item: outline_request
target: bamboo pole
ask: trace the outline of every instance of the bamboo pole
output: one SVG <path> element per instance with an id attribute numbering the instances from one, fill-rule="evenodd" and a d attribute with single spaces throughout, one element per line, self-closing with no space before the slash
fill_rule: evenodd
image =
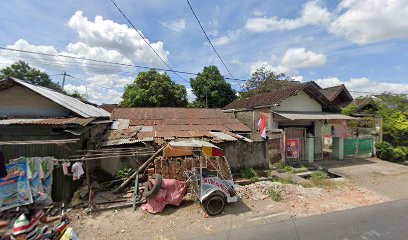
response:
<path id="1" fill-rule="evenodd" d="M 115 193 L 118 193 L 132 181 L 139 172 L 141 172 L 162 152 L 165 147 L 165 145 L 158 150 L 144 163 L 139 167 L 137 171 L 136 171 L 130 176 L 118 187 L 111 192 Z"/>

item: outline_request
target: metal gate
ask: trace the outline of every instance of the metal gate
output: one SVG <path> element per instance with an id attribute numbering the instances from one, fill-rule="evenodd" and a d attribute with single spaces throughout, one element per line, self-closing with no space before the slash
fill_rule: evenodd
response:
<path id="1" fill-rule="evenodd" d="M 371 138 L 364 138 L 362 139 L 344 139 L 344 156 L 348 156 L 369 155 L 372 153 L 373 149 L 373 139 Z"/>
<path id="2" fill-rule="evenodd" d="M 304 128 L 286 128 L 284 129 L 285 133 L 285 162 L 289 164 L 292 163 L 301 162 L 305 160 L 305 147 L 306 133 L 306 129 Z"/>

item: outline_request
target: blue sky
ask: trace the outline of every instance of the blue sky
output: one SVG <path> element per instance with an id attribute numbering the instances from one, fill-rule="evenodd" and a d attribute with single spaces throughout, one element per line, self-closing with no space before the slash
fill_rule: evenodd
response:
<path id="1" fill-rule="evenodd" d="M 376 93 L 387 91 L 408 94 L 408 32 L 408 2 L 404 0 L 385 1 L 379 0 L 340 0 L 336 1 L 320 0 L 303 1 L 295 0 L 280 1 L 276 0 L 258 1 L 242 0 L 238 1 L 214 0 L 207 1 L 189 0 L 218 51 L 235 77 L 248 80 L 252 71 L 259 67 L 264 66 L 278 72 L 284 72 L 300 81 L 315 81 L 324 87 L 344 83 L 356 95 L 363 95 L 357 91 Z M 2 13 L 0 17 L 0 46 L 53 54 L 61 54 L 94 59 L 164 68 L 159 59 L 131 28 L 109 0 L 70 0 L 52 1 L 38 0 L 24 1 L 10 0 L 0 2 Z M 185 0 L 161 0 L 143 1 L 115 0 L 134 24 L 152 44 L 155 49 L 174 69 L 191 72 L 199 72 L 206 65 L 217 65 L 225 77 L 229 75 L 207 42 Z M 140 69 L 104 65 L 58 57 L 47 57 L 0 50 L 0 67 L 21 59 L 48 72 L 59 83 L 63 76 L 57 75 L 64 71 L 87 82 L 67 77 L 66 90 L 88 94 L 89 100 L 99 103 L 119 102 L 125 84 L 130 83 Z M 173 80 L 188 87 L 188 82 L 170 73 Z M 231 85 L 239 91 L 240 86 L 232 80 Z M 190 76 L 182 75 L 187 81 Z"/>

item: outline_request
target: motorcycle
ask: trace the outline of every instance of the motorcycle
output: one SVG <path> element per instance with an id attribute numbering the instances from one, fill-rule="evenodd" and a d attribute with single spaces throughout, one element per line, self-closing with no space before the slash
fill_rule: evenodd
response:
<path id="1" fill-rule="evenodd" d="M 77 233 L 73 228 L 69 227 L 69 225 L 70 221 L 67 219 L 63 219 L 62 217 L 61 221 L 55 228 L 51 229 L 47 226 L 43 226 L 42 231 L 44 236 L 43 239 L 46 240 L 79 240 L 78 234 Z M 1 236 L 0 240 L 11 240 L 11 234 L 8 234 L 4 236 Z M 24 210 L 26 209 L 21 209 L 17 208 L 16 212 L 26 211 Z M 64 216 L 64 204 L 62 207 L 62 215 L 60 216 Z"/>

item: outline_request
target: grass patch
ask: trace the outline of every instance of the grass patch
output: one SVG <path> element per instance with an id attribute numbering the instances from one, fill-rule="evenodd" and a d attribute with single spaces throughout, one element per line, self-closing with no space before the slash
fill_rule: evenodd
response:
<path id="1" fill-rule="evenodd" d="M 239 174 L 241 178 L 247 179 L 253 182 L 259 181 L 259 177 L 257 175 L 256 171 L 252 168 L 244 168 L 242 169 L 241 169 Z"/>
<path id="2" fill-rule="evenodd" d="M 336 183 L 332 181 L 331 182 L 327 173 L 323 171 L 314 171 L 311 175 L 308 183 L 302 184 L 302 186 L 307 187 L 312 187 L 327 188 L 331 188 L 336 187 Z"/>
<path id="3" fill-rule="evenodd" d="M 280 191 L 271 189 L 267 191 L 267 193 L 272 200 L 276 202 L 279 202 L 283 200 L 283 198 Z"/>
<path id="4" fill-rule="evenodd" d="M 282 184 L 296 184 L 296 182 L 290 177 L 286 179 L 284 178 L 279 178 L 275 180 L 272 181 L 274 182 L 278 182 Z"/>

